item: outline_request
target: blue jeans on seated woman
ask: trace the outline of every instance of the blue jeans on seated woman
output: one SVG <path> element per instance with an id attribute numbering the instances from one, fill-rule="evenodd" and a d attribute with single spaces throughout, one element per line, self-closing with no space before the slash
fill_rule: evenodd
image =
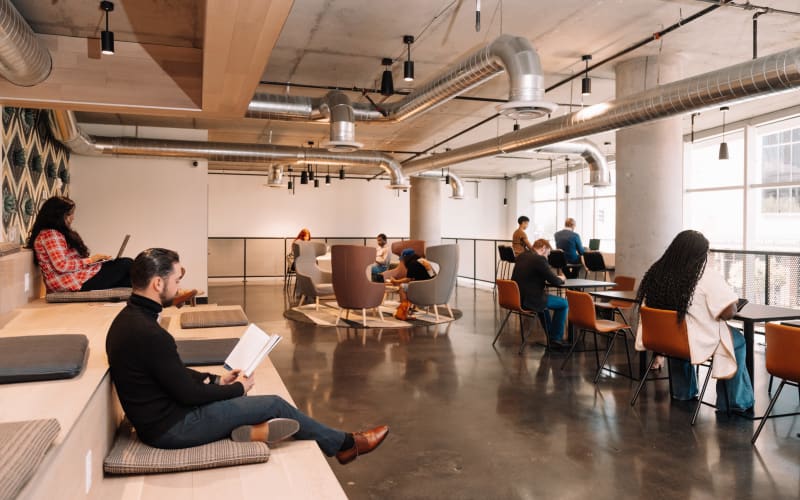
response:
<path id="1" fill-rule="evenodd" d="M 294 435 L 294 439 L 315 440 L 323 452 L 328 456 L 333 456 L 339 451 L 345 439 L 345 433 L 326 426 L 299 411 L 279 396 L 262 395 L 260 396 L 245 396 L 216 402 L 195 408 L 162 435 L 146 444 L 156 447 L 171 449 L 192 447 L 228 438 L 234 429 L 243 425 L 255 425 L 277 417 L 295 419 L 300 425 L 299 431 Z"/>
<path id="2" fill-rule="evenodd" d="M 568 303 L 565 298 L 553 295 L 547 295 L 546 307 L 552 311 L 552 317 L 549 334 L 551 340 L 560 342 L 563 341 L 566 322 L 568 314 Z"/>
<path id="3" fill-rule="evenodd" d="M 731 379 L 717 381 L 717 395 L 716 406 L 718 411 L 728 411 L 727 403 L 730 402 L 731 410 L 745 410 L 751 408 L 754 404 L 754 393 L 746 365 L 746 349 L 745 340 L 740 330 L 729 326 L 732 336 L 734 352 L 738 367 L 737 371 Z M 695 368 L 687 361 L 669 359 L 669 368 L 672 379 L 672 397 L 679 400 L 689 400 L 698 396 L 698 386 Z M 728 396 L 727 401 L 724 395 L 726 389 Z"/>

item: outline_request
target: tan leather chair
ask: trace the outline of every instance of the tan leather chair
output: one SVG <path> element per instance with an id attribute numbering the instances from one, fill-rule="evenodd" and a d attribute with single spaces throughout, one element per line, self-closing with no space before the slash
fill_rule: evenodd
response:
<path id="1" fill-rule="evenodd" d="M 518 354 L 522 354 L 527 344 L 527 337 L 523 328 L 522 317 L 538 318 L 543 326 L 546 340 L 549 346 L 549 313 L 547 310 L 540 312 L 523 309 L 519 289 L 517 283 L 512 280 L 497 279 L 496 284 L 498 302 L 499 306 L 507 310 L 508 312 L 499 329 L 491 345 L 495 345 L 507 322 L 511 314 L 516 314 L 519 318 L 521 345 Z"/>
<path id="2" fill-rule="evenodd" d="M 639 384 L 631 402 L 632 407 L 635 403 L 639 394 L 645 383 L 657 355 L 662 355 L 670 358 L 691 361 L 687 327 L 685 320 L 679 323 L 676 311 L 651 308 L 643 305 L 640 308 L 642 328 L 642 343 L 646 349 L 653 352 L 645 374 Z M 713 362 L 713 357 L 707 365 L 708 369 L 691 422 L 694 426 L 707 387 Z M 670 394 L 672 394 L 671 379 L 670 377 Z"/>
<path id="3" fill-rule="evenodd" d="M 426 257 L 425 252 L 425 240 L 402 240 L 400 241 L 396 241 L 391 244 L 391 252 L 396 255 L 400 256 L 403 250 L 407 248 L 412 248 L 417 255 L 421 257 Z"/>
<path id="4" fill-rule="evenodd" d="M 597 332 L 608 337 L 608 346 L 601 364 L 597 358 L 597 348 L 595 348 L 597 364 L 597 371 L 595 376 L 594 383 L 598 382 L 603 369 L 622 375 L 626 375 L 605 366 L 618 336 L 622 337 L 624 342 L 630 378 L 634 379 L 627 338 L 627 334 L 634 336 L 629 325 L 615 321 L 596 318 L 594 303 L 591 297 L 588 293 L 570 290 L 566 290 L 566 296 L 569 306 L 568 319 L 571 324 L 581 332 L 581 340 L 585 337 L 586 331 L 592 331 L 595 335 L 595 346 L 597 346 Z M 578 342 L 577 334 L 572 343 L 570 350 L 561 367 L 563 369 L 573 353 Z"/>
<path id="5" fill-rule="evenodd" d="M 332 279 L 334 295 L 340 308 L 337 318 L 337 325 L 343 312 L 351 310 L 361 310 L 363 326 L 367 327 L 366 309 L 376 309 L 382 321 L 383 317 L 380 307 L 383 299 L 385 288 L 383 283 L 372 282 L 369 276 L 369 270 L 374 263 L 376 255 L 376 248 L 353 245 L 334 245 L 331 250 L 332 256 Z"/>
<path id="6" fill-rule="evenodd" d="M 752 438 L 750 442 L 754 445 L 779 396 L 785 384 L 796 385 L 800 386 L 800 364 L 798 360 L 800 356 L 800 328 L 789 325 L 782 325 L 775 323 L 767 323 L 765 331 L 766 343 L 766 369 L 771 375 L 782 379 L 777 390 L 771 399 L 766 412 Z M 788 415 L 776 415 L 783 416 L 797 415 L 793 413 Z"/>

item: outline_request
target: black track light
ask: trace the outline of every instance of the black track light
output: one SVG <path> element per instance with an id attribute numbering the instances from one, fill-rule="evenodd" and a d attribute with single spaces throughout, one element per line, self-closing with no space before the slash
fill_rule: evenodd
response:
<path id="1" fill-rule="evenodd" d="M 585 72 L 584 77 L 582 80 L 582 95 L 587 96 L 591 94 L 591 79 L 588 74 L 588 68 L 589 62 L 593 57 L 590 55 L 583 55 L 582 59 L 585 63 Z"/>
<path id="2" fill-rule="evenodd" d="M 309 181 L 307 170 L 306 172 L 305 170 L 301 172 L 301 177 L 300 184 L 303 185 L 307 185 Z"/>
<path id="3" fill-rule="evenodd" d="M 403 41 L 407 46 L 407 59 L 404 63 L 404 81 L 410 82 L 414 80 L 414 63 L 411 59 L 410 48 L 411 44 L 414 43 L 414 37 L 410 35 L 404 35 Z"/>
<path id="4" fill-rule="evenodd" d="M 101 53 L 108 55 L 114 54 L 114 33 L 109 30 L 109 12 L 114 11 L 114 5 L 112 1 L 100 1 L 100 7 L 105 13 L 106 29 L 101 32 Z"/>
<path id="5" fill-rule="evenodd" d="M 339 174 L 338 173 L 340 181 L 345 179 L 345 172 L 343 167 L 340 167 Z"/>
<path id="6" fill-rule="evenodd" d="M 391 71 L 392 59 L 390 58 L 382 58 L 382 64 L 385 68 L 382 74 L 381 83 L 380 93 L 385 96 L 390 96 L 394 94 L 393 78 L 392 69 Z"/>

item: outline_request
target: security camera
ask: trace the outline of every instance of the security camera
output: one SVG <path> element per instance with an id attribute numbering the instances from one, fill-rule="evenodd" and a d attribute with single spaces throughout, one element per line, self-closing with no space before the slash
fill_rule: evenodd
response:
<path id="1" fill-rule="evenodd" d="M 193 167 L 197 167 L 199 164 L 199 162 L 195 160 L 196 161 L 192 161 L 192 165 Z"/>

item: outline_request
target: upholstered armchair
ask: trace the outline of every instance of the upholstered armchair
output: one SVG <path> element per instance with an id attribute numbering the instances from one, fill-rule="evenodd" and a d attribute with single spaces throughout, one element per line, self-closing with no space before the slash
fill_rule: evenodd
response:
<path id="1" fill-rule="evenodd" d="M 443 305 L 447 308 L 450 318 L 455 319 L 448 303 L 456 283 L 459 254 L 459 250 L 457 244 L 446 244 L 428 247 L 426 259 L 439 265 L 439 271 L 432 279 L 420 281 L 413 281 L 408 284 L 407 296 L 409 301 L 418 306 L 423 307 L 433 306 L 437 322 L 439 318 L 438 306 Z"/>
<path id="2" fill-rule="evenodd" d="M 330 273 L 321 270 L 316 262 L 316 257 L 326 254 L 326 246 L 323 242 L 303 241 L 297 243 L 299 253 L 295 260 L 295 270 L 297 278 L 297 293 L 301 294 L 300 304 L 303 304 L 307 298 L 313 298 L 315 302 L 318 311 L 320 297 L 326 297 L 333 296 L 333 287 Z"/>
<path id="3" fill-rule="evenodd" d="M 383 320 L 383 316 L 379 307 L 382 302 L 384 294 L 384 284 L 371 281 L 369 273 L 376 257 L 376 248 L 354 245 L 333 245 L 332 250 L 332 272 L 333 288 L 336 300 L 340 308 L 337 318 L 338 323 L 344 310 L 361 310 L 362 316 L 362 323 L 366 328 L 366 309 L 377 309 L 379 317 Z"/>

